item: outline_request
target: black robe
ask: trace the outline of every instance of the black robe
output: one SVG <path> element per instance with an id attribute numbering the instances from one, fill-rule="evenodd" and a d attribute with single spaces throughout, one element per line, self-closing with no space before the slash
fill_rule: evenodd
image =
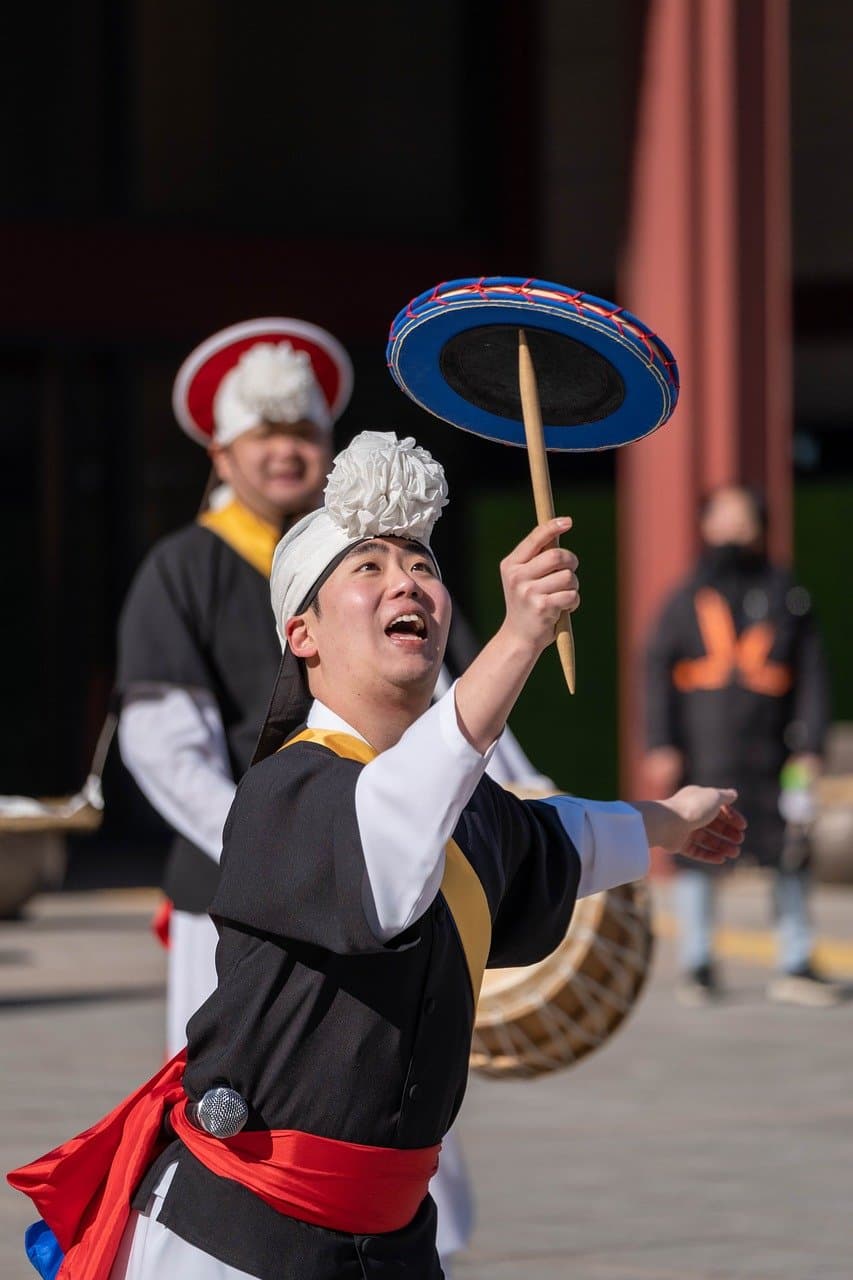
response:
<path id="1" fill-rule="evenodd" d="M 829 717 L 826 665 L 808 594 L 788 573 L 760 556 L 707 552 L 690 578 L 673 594 L 664 609 L 648 645 L 646 672 L 646 747 L 675 746 L 685 757 L 684 782 L 738 788 L 738 805 L 749 821 L 745 851 L 764 865 L 778 865 L 786 832 L 779 810 L 780 770 L 791 753 L 821 753 Z"/>
<path id="2" fill-rule="evenodd" d="M 207 691 L 214 699 L 223 721 L 233 779 L 238 780 L 248 768 L 282 655 L 271 610 L 268 578 L 213 531 L 195 523 L 158 542 L 143 562 L 131 586 L 120 617 L 117 688 L 120 697 L 134 685 L 163 684 Z M 180 911 L 206 913 L 218 883 L 218 867 L 211 857 L 179 833 L 173 843 L 162 888 Z"/>
<path id="3" fill-rule="evenodd" d="M 211 909 L 219 930 L 217 990 L 188 1023 L 187 1095 L 196 1100 L 211 1086 L 227 1081 L 250 1105 L 249 1129 L 296 1129 L 340 1140 L 383 1147 L 420 1148 L 440 1143 L 457 1114 L 466 1088 L 475 1005 L 463 947 L 443 893 L 416 923 L 386 946 L 371 933 L 361 903 L 366 872 L 355 812 L 355 785 L 363 765 L 314 742 L 300 742 L 254 766 L 242 781 L 226 825 L 221 881 Z M 133 1203 L 141 1209 L 166 1165 L 179 1160 L 158 1221 L 189 1242 L 262 1280 L 362 1280 L 366 1274 L 381 1280 L 435 1280 L 441 1274 L 435 1248 L 435 1208 L 429 1195 L 405 1229 L 367 1239 L 317 1228 L 279 1214 L 244 1188 L 210 1173 L 178 1141 L 165 1151 L 143 1181 Z M 553 951 L 568 927 L 580 875 L 580 860 L 552 805 L 519 801 L 484 776 L 464 812 L 453 836 L 482 886 L 492 923 L 489 966 L 530 964 Z"/>

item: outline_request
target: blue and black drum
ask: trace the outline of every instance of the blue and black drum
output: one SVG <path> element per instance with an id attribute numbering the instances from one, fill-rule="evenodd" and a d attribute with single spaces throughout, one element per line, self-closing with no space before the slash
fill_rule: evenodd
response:
<path id="1" fill-rule="evenodd" d="M 589 294 L 535 278 L 483 277 L 445 282 L 417 296 L 393 319 L 387 350 L 388 367 L 400 388 L 421 407 L 451 424 L 494 441 L 525 447 L 518 376 L 518 331 L 525 330 L 537 378 L 545 445 L 549 451 L 587 451 L 617 447 L 648 435 L 667 422 L 675 407 L 679 388 L 677 364 L 670 350 L 644 323 L 625 309 Z"/>

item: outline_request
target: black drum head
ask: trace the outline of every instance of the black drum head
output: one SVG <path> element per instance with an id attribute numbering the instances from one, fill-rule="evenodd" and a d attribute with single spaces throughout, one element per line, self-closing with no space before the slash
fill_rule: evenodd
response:
<path id="1" fill-rule="evenodd" d="M 625 382 L 614 365 L 596 350 L 575 339 L 554 331 L 525 325 L 524 329 L 536 373 L 543 425 L 578 426 L 601 420 L 619 409 L 625 397 Z M 498 416 L 518 420 L 522 417 L 518 372 L 518 326 L 497 323 L 467 329 L 450 338 L 441 349 L 439 363 L 441 374 L 453 391 L 477 408 Z"/>

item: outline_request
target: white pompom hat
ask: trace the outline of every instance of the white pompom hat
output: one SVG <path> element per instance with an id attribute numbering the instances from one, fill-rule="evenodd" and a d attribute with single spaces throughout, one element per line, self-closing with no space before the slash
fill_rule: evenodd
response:
<path id="1" fill-rule="evenodd" d="M 271 602 L 281 643 L 286 621 L 304 610 L 320 578 L 348 549 L 367 539 L 382 536 L 404 536 L 428 547 L 432 530 L 448 500 L 448 490 L 443 467 L 410 436 L 399 441 L 394 433 L 363 431 L 335 458 L 325 491 L 324 506 L 299 520 L 282 538 L 275 551 L 270 579 Z"/>
<path id="2" fill-rule="evenodd" d="M 286 644 L 284 630 L 287 620 L 305 611 L 322 585 L 350 549 L 371 538 L 397 536 L 414 540 L 428 549 L 433 528 L 448 500 L 448 488 L 442 466 L 410 437 L 399 440 L 394 433 L 362 432 L 336 458 L 326 486 L 324 506 L 301 519 L 287 532 L 276 547 L 270 578 L 271 603 L 284 654 L 277 682 L 253 763 L 271 754 L 303 720 L 311 701 L 302 664 Z"/>

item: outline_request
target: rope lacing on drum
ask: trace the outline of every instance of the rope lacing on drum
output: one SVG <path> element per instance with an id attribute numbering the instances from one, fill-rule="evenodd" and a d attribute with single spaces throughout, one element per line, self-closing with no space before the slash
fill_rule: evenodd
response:
<path id="1" fill-rule="evenodd" d="M 594 296 L 578 291 L 570 291 L 529 277 L 520 284 L 513 284 L 502 277 L 482 277 L 463 285 L 445 281 L 435 286 L 427 296 L 423 295 L 409 302 L 404 313 L 405 319 L 413 319 L 422 315 L 425 307 L 450 305 L 466 294 L 476 295 L 487 300 L 491 297 L 501 298 L 511 295 L 527 301 L 555 300 L 573 307 L 579 315 L 600 317 L 611 322 L 623 339 L 626 335 L 642 345 L 650 362 L 657 361 L 665 367 L 677 390 L 679 383 L 677 364 L 662 350 L 642 324 L 620 306 L 613 306 Z M 388 341 L 393 341 L 398 334 L 392 322 Z M 444 290 L 450 290 L 446 297 Z"/>
<path id="2" fill-rule="evenodd" d="M 606 1041 L 630 1011 L 643 984 L 653 941 L 645 902 L 615 891 L 607 895 L 606 917 L 622 936 L 621 942 L 604 936 L 586 921 L 586 913 L 581 909 L 566 938 L 581 944 L 605 967 L 605 984 L 577 969 L 569 951 L 552 956 L 552 979 L 563 980 L 563 993 L 568 993 L 580 1008 L 574 1016 L 568 1012 L 560 1000 L 534 994 L 524 1018 L 536 1019 L 541 1036 L 535 1040 L 519 1019 L 497 1021 L 482 1026 L 479 1033 L 475 1027 L 472 1043 L 472 1063 L 477 1068 L 495 1075 L 528 1076 L 571 1064 Z M 501 1013 L 501 999 L 497 999 L 494 1012 Z"/>

